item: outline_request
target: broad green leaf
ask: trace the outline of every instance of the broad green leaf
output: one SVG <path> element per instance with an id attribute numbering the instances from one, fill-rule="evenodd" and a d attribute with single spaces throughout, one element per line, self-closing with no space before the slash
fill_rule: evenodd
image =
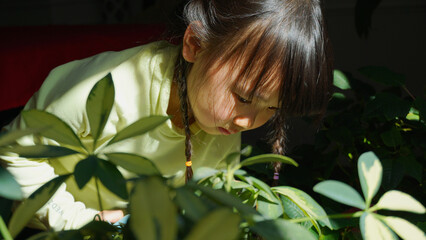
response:
<path id="1" fill-rule="evenodd" d="M 284 186 L 277 187 L 273 187 L 272 190 L 277 193 L 285 196 L 290 199 L 310 217 L 311 217 L 313 221 L 317 221 L 321 223 L 331 229 L 333 228 L 328 218 L 324 218 L 327 214 L 325 211 L 314 199 L 304 192 L 298 189 L 292 187 Z"/>
<path id="2" fill-rule="evenodd" d="M 289 218 L 293 219 L 309 217 L 309 215 L 305 212 L 289 198 L 285 196 L 282 195 L 281 198 L 284 207 L 285 213 Z M 300 224 L 303 226 L 307 229 L 311 228 L 313 225 L 311 221 L 308 220 Z"/>
<path id="3" fill-rule="evenodd" d="M 247 189 L 251 191 L 254 190 L 252 185 L 251 185 L 247 183 L 242 181 L 235 180 L 231 182 L 231 188 L 234 189 Z"/>
<path id="4" fill-rule="evenodd" d="M 109 162 L 98 158 L 97 161 L 97 165 L 98 165 L 96 169 L 95 176 L 98 177 L 102 184 L 112 192 L 118 196 L 123 199 L 128 199 L 128 194 L 126 186 L 126 182 L 120 171 L 116 168 L 116 166 Z"/>
<path id="5" fill-rule="evenodd" d="M 403 140 L 400 132 L 397 128 L 393 127 L 391 129 L 380 134 L 380 136 L 385 145 L 389 147 L 395 147 L 400 146 L 403 142 Z"/>
<path id="6" fill-rule="evenodd" d="M 185 215 L 187 215 L 192 221 L 197 222 L 204 216 L 208 213 L 208 208 L 202 200 L 192 192 L 187 189 L 188 188 L 182 187 L 177 189 L 176 190 L 176 199 L 177 203 L 181 209 L 185 211 Z"/>
<path id="7" fill-rule="evenodd" d="M 266 240 L 278 240 L 276 239 L 285 240 L 314 240 L 316 239 L 314 235 L 306 229 L 300 225 L 292 222 L 281 219 L 276 219 L 272 220 L 268 220 L 264 221 L 256 222 L 254 226 L 249 228 L 262 237 Z"/>
<path id="8" fill-rule="evenodd" d="M 399 185 L 403 178 L 406 173 L 405 165 L 407 165 L 410 163 L 407 161 L 401 160 L 393 158 L 388 158 L 390 159 L 383 158 L 385 159 L 381 159 L 381 161 L 383 169 L 383 175 L 381 185 L 382 186 L 384 190 L 393 189 L 394 189 Z"/>
<path id="9" fill-rule="evenodd" d="M 21 200 L 23 196 L 22 193 L 20 185 L 19 185 L 11 174 L 5 169 L 0 166 L 0 197 L 2 197 L 13 200 Z"/>
<path id="10" fill-rule="evenodd" d="M 132 231 L 136 238 L 136 239 L 157 240 L 157 239 L 164 240 L 174 240 L 177 235 L 177 211 L 175 206 L 169 196 L 169 188 L 157 177 L 149 177 L 136 182 L 133 193 L 130 198 L 130 210 L 131 218 L 129 223 Z"/>
<path id="11" fill-rule="evenodd" d="M 22 203 L 18 207 L 15 211 L 10 220 L 9 225 L 9 230 L 10 234 L 14 237 L 25 227 L 28 222 L 40 208 L 44 206 L 57 190 L 61 185 L 70 175 L 63 175 L 55 178 L 51 180 L 38 189 L 27 199 Z"/>
<path id="12" fill-rule="evenodd" d="M 413 224 L 404 219 L 396 217 L 386 217 L 384 216 L 380 218 L 395 232 L 403 239 L 412 240 L 425 240 L 426 238 L 425 233 Z"/>
<path id="13" fill-rule="evenodd" d="M 204 179 L 208 178 L 218 173 L 219 172 L 217 169 L 206 167 L 201 167 L 197 169 L 196 169 L 193 176 L 192 180 L 196 182 L 197 182 Z"/>
<path id="14" fill-rule="evenodd" d="M 276 162 L 280 162 L 293 165 L 297 167 L 299 165 L 294 160 L 288 157 L 276 154 L 261 154 L 263 155 L 259 155 L 245 159 L 244 161 L 240 163 L 242 167 L 260 163 Z"/>
<path id="15" fill-rule="evenodd" d="M 115 137 L 106 145 L 110 145 L 117 142 L 133 137 L 141 135 L 149 131 L 154 129 L 165 122 L 165 121 L 169 119 L 171 117 L 163 116 L 150 116 L 138 120 L 125 128 L 116 134 Z"/>
<path id="16" fill-rule="evenodd" d="M 98 162 L 96 157 L 91 155 L 85 159 L 78 162 L 75 167 L 74 172 L 74 177 L 77 184 L 81 190 L 94 175 L 96 171 L 98 166 Z"/>
<path id="17" fill-rule="evenodd" d="M 365 203 L 360 194 L 354 189 L 350 186 L 345 183 L 333 180 L 326 180 L 315 185 L 313 189 L 314 191 L 330 198 L 340 203 L 355 207 L 361 209 L 365 209 Z"/>
<path id="18" fill-rule="evenodd" d="M 382 176 L 382 166 L 379 159 L 374 153 L 370 151 L 362 154 L 358 160 L 358 170 L 359 178 L 363 193 L 366 200 L 366 207 L 369 207 L 372 199 L 377 192 L 381 184 Z"/>
<path id="19" fill-rule="evenodd" d="M 199 239 L 208 240 L 232 240 L 237 239 L 240 231 L 239 224 L 241 220 L 239 215 L 226 208 L 221 208 L 211 212 L 197 223 L 192 229 L 185 239 L 186 240 L 201 240 Z"/>
<path id="20" fill-rule="evenodd" d="M 394 86 L 401 86 L 405 84 L 405 76 L 401 74 L 393 72 L 387 68 L 386 67 L 376 66 L 368 66 L 359 69 L 359 72 L 370 79 L 387 85 Z"/>
<path id="21" fill-rule="evenodd" d="M 360 217 L 360 227 L 362 235 L 364 240 L 398 240 L 398 239 L 394 233 L 384 224 L 378 219 L 374 216 L 376 215 L 366 212 Z"/>
<path id="22" fill-rule="evenodd" d="M 392 120 L 398 117 L 405 118 L 409 111 L 411 107 L 411 103 L 410 102 L 390 93 L 379 93 L 374 98 L 367 102 L 364 112 L 365 117 L 384 117 L 388 120 Z"/>
<path id="23" fill-rule="evenodd" d="M 270 198 L 264 191 L 259 191 L 259 195 L 268 201 L 264 201 L 262 198 L 258 197 L 257 202 L 257 211 L 259 211 L 262 215 L 268 219 L 275 219 L 281 216 L 284 212 L 283 208 L 281 204 L 281 200 L 275 197 L 274 198 Z"/>
<path id="24" fill-rule="evenodd" d="M 412 212 L 420 214 L 424 214 L 426 211 L 425 207 L 419 202 L 411 196 L 405 193 L 396 190 L 392 190 L 387 192 L 378 200 L 380 201 L 374 206 L 380 209 L 392 210 L 397 211 L 405 211 Z"/>
<path id="25" fill-rule="evenodd" d="M 96 146 L 96 142 L 103 130 L 108 119 L 114 102 L 115 94 L 114 86 L 112 78 L 111 73 L 110 73 L 97 82 L 91 90 L 88 96 L 86 104 L 86 110 L 90 126 L 92 136 L 94 140 L 94 146 Z"/>
<path id="26" fill-rule="evenodd" d="M 19 155 L 19 157 L 26 158 L 32 158 L 36 159 L 41 158 L 55 158 L 76 154 L 80 153 L 76 151 L 65 147 L 60 146 L 46 145 L 33 145 L 31 146 L 15 146 L 11 148 L 6 148 L 0 149 L 0 152 L 11 152 L 15 153 Z"/>
<path id="27" fill-rule="evenodd" d="M 122 167 L 127 170 L 135 173 L 141 175 L 160 175 L 160 173 L 158 169 L 153 162 L 143 157 L 139 156 L 135 154 L 127 153 L 108 153 L 104 155 L 106 155 L 109 161 L 118 166 Z"/>
<path id="28" fill-rule="evenodd" d="M 229 194 L 222 190 L 214 189 L 213 189 L 209 187 L 205 187 L 191 182 L 188 182 L 187 186 L 195 190 L 199 190 L 208 197 L 213 200 L 220 203 L 225 206 L 231 207 L 235 207 L 240 213 L 242 216 L 246 217 L 251 218 L 255 215 L 259 215 L 257 211 L 249 206 L 245 204 L 244 204 L 237 198 Z"/>
<path id="29" fill-rule="evenodd" d="M 347 78 L 342 71 L 338 70 L 334 70 L 333 73 L 333 82 L 334 86 L 335 86 L 343 90 L 351 89 L 350 83 L 349 82 Z"/>
<path id="30" fill-rule="evenodd" d="M 50 113 L 43 111 L 33 109 L 33 110 L 22 111 L 22 116 L 26 123 L 29 128 L 38 129 L 42 129 L 40 133 L 43 136 L 54 140 L 61 143 L 83 148 L 85 149 L 78 136 L 74 132 L 69 125 L 54 115 Z"/>
<path id="31" fill-rule="evenodd" d="M 11 144 L 18 139 L 22 137 L 27 135 L 36 133 L 41 131 L 41 129 L 26 129 L 22 130 L 15 130 L 7 132 L 1 132 L 0 135 L 0 146 L 5 146 Z"/>

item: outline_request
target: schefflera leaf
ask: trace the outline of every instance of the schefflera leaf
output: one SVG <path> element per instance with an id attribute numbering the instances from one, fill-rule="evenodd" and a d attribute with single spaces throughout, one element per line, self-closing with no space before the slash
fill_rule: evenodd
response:
<path id="1" fill-rule="evenodd" d="M 50 113 L 39 110 L 34 109 L 30 110 L 22 111 L 22 116 L 25 122 L 29 128 L 36 129 L 40 129 L 39 133 L 43 136 L 54 140 L 61 143 L 85 149 L 78 136 L 74 132 L 70 126 L 62 120 L 56 116 Z"/>
<path id="2" fill-rule="evenodd" d="M 107 156 L 108 160 L 114 164 L 119 166 L 127 170 L 135 173 L 141 175 L 161 175 L 160 172 L 153 162 L 141 156 L 135 154 L 127 153 L 106 153 L 105 155 Z"/>
<path id="3" fill-rule="evenodd" d="M 313 189 L 314 191 L 330 198 L 337 202 L 361 209 L 365 209 L 365 203 L 360 194 L 352 187 L 345 183 L 333 180 L 326 180 L 315 185 Z"/>
<path id="4" fill-rule="evenodd" d="M 419 202 L 408 194 L 396 190 L 392 190 L 387 192 L 380 198 L 378 202 L 375 206 L 375 208 L 380 209 L 390 210 L 397 211 L 406 211 L 420 214 L 424 214 L 426 211 L 425 207 Z"/>
<path id="5" fill-rule="evenodd" d="M 110 114 L 114 101 L 115 93 L 114 86 L 111 73 L 108 73 L 105 77 L 98 81 L 91 90 L 88 96 L 86 103 L 86 110 L 90 126 L 91 131 L 94 141 L 94 150 L 96 147 L 96 142 L 101 134 L 106 124 Z"/>
<path id="6" fill-rule="evenodd" d="M 134 191 L 130 198 L 130 212 L 131 216 L 130 223 L 130 228 L 137 240 L 138 239 L 155 240 L 159 239 L 164 240 L 175 240 L 177 233 L 177 210 L 169 195 L 169 189 L 162 181 L 159 177 L 147 177 L 136 182 L 135 184 Z"/>
<path id="7" fill-rule="evenodd" d="M 299 165 L 294 160 L 288 157 L 276 154 L 262 154 L 260 155 L 248 158 L 241 162 L 240 164 L 242 167 L 260 163 L 277 162 L 286 163 L 284 164 L 289 164 L 293 165 L 297 167 Z"/>
<path id="8" fill-rule="evenodd" d="M 235 213 L 230 209 L 226 208 L 220 208 L 213 211 L 208 214 L 197 223 L 185 239 L 186 240 L 197 240 L 201 239 L 206 240 L 215 240 L 219 239 L 224 240 L 232 240 L 237 239 L 240 231 L 239 226 L 241 219 L 239 215 Z"/>
<path id="9" fill-rule="evenodd" d="M 338 70 L 334 70 L 333 73 L 333 85 L 343 90 L 351 89 L 350 83 L 349 82 L 347 78 L 342 71 Z"/>
<path id="10" fill-rule="evenodd" d="M 365 212 L 360 218 L 360 229 L 364 240 L 398 240 L 397 236 L 381 221 L 375 216 L 377 215 L 367 212 Z"/>
<path id="11" fill-rule="evenodd" d="M 8 199 L 15 200 L 21 200 L 23 196 L 19 183 L 15 180 L 12 174 L 11 174 L 5 169 L 0 166 L 0 186 L 1 184 L 0 191 L 0 197 L 4 197 Z"/>
<path id="12" fill-rule="evenodd" d="M 384 217 L 384 216 L 380 218 L 396 233 L 403 239 L 406 240 L 425 240 L 426 238 L 425 233 L 413 224 L 404 219 L 396 217 Z"/>
<path id="13" fill-rule="evenodd" d="M 358 160 L 358 170 L 359 178 L 362 189 L 366 202 L 366 207 L 368 208 L 370 204 L 372 199 L 377 192 L 381 184 L 382 176 L 382 166 L 377 156 L 372 152 L 366 152 L 361 155 Z"/>

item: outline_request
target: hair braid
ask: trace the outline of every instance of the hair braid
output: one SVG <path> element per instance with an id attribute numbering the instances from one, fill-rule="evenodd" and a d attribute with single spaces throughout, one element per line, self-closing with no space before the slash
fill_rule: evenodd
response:
<path id="1" fill-rule="evenodd" d="M 286 126 L 284 121 L 280 116 L 276 116 L 273 123 L 275 131 L 274 131 L 272 143 L 272 152 L 275 154 L 284 155 L 285 153 L 286 131 Z M 274 173 L 272 185 L 277 186 L 278 184 L 280 171 L 282 166 L 282 162 L 275 162 L 273 163 Z"/>
<path id="2" fill-rule="evenodd" d="M 180 105 L 184 127 L 185 135 L 185 147 L 186 165 L 185 178 L 185 182 L 188 182 L 192 178 L 193 174 L 191 157 L 192 153 L 191 134 L 189 126 L 189 120 L 188 111 L 189 103 L 187 93 L 187 88 L 186 75 L 188 67 L 188 63 L 184 60 L 183 56 L 180 56 L 176 65 L 175 72 L 175 80 L 177 80 L 179 93 Z"/>

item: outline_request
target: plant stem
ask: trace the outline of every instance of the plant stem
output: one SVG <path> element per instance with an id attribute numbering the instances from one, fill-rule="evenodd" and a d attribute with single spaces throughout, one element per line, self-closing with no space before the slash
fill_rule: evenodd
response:
<path id="1" fill-rule="evenodd" d="M 416 100 L 416 98 L 414 96 L 408 89 L 404 84 L 402 87 L 410 97 L 414 100 Z"/>
<path id="2" fill-rule="evenodd" d="M 328 215 L 320 216 L 316 218 L 313 219 L 317 220 L 327 218 L 355 218 L 360 217 L 363 213 L 363 211 L 359 211 L 359 212 L 344 214 L 340 214 Z M 289 219 L 289 221 L 296 223 L 308 221 L 310 221 L 314 218 L 306 217 L 305 218 Z"/>
<path id="3" fill-rule="evenodd" d="M 13 240 L 12 236 L 11 236 L 3 219 L 1 215 L 0 216 L 0 231 L 4 239 L 5 240 Z"/>
<path id="4" fill-rule="evenodd" d="M 99 188 L 98 180 L 99 182 L 99 180 L 96 176 L 95 178 L 95 182 L 96 186 L 97 194 L 99 205 L 100 210 L 102 213 L 103 209 L 102 202 L 100 193 Z M 102 217 L 103 219 L 103 216 Z"/>

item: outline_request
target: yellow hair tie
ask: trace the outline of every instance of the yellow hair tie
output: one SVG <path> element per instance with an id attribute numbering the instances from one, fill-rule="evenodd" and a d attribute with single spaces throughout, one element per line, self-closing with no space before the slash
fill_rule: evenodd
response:
<path id="1" fill-rule="evenodd" d="M 185 165 L 188 167 L 191 167 L 192 165 L 192 161 L 186 161 Z"/>

